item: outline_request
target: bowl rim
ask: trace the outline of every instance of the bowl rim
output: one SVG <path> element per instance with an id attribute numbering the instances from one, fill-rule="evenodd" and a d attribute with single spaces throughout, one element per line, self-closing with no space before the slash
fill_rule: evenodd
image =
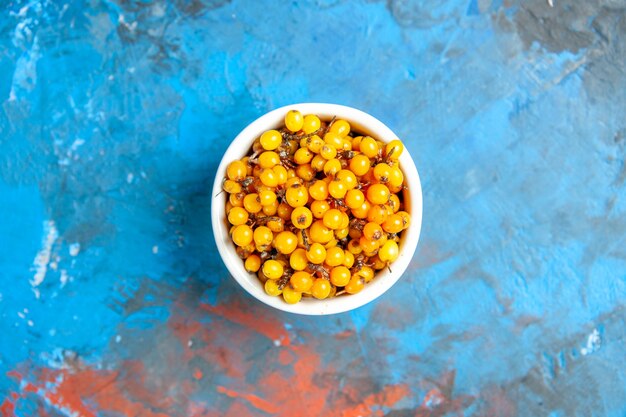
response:
<path id="1" fill-rule="evenodd" d="M 248 293 L 261 302 L 279 310 L 302 315 L 328 315 L 350 311 L 365 305 L 381 296 L 393 286 L 405 272 L 415 252 L 420 237 L 422 218 L 422 188 L 417 168 L 406 147 L 399 160 L 409 190 L 405 195 L 405 203 L 409 208 L 411 216 L 411 224 L 403 233 L 399 257 L 391 266 L 391 271 L 383 270 L 378 272 L 375 279 L 368 283 L 360 293 L 348 296 L 342 296 L 323 300 L 305 299 L 295 304 L 287 304 L 279 297 L 273 297 L 266 294 L 261 283 L 255 275 L 246 271 L 242 260 L 237 256 L 234 245 L 229 236 L 225 210 L 226 194 L 222 192 L 221 186 L 228 163 L 247 154 L 254 141 L 263 131 L 275 128 L 281 124 L 287 111 L 294 109 L 298 110 L 303 114 L 315 114 L 324 120 L 330 120 L 333 116 L 346 120 L 359 131 L 387 143 L 399 137 L 382 122 L 373 116 L 361 110 L 344 105 L 325 103 L 297 103 L 280 107 L 261 116 L 246 126 L 233 140 L 223 155 L 217 170 L 212 190 L 211 211 L 213 235 L 221 258 L 231 275 Z"/>

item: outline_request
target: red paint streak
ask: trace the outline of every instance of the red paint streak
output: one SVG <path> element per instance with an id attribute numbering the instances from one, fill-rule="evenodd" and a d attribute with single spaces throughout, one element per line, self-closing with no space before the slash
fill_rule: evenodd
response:
<path id="1" fill-rule="evenodd" d="M 293 362 L 294 359 L 292 354 L 287 350 L 283 349 L 281 349 L 278 356 L 278 360 L 280 364 L 284 366 L 288 365 Z"/>
<path id="2" fill-rule="evenodd" d="M 203 374 L 201 370 L 199 368 L 195 368 L 193 372 L 193 375 L 194 379 L 199 380 L 203 378 Z"/>
<path id="3" fill-rule="evenodd" d="M 351 408 L 344 409 L 340 416 L 344 417 L 353 417 L 377 415 L 384 415 L 383 411 L 379 409 L 374 411 L 376 408 L 385 407 L 391 407 L 399 401 L 410 394 L 408 387 L 404 385 L 391 385 L 383 388 L 382 391 L 368 396 L 363 399 L 361 403 Z"/>
<path id="4" fill-rule="evenodd" d="M 246 305 L 236 300 L 226 304 L 212 306 L 208 304 L 201 304 L 200 307 L 204 310 L 210 312 L 227 320 L 241 325 L 262 335 L 273 341 L 277 340 L 281 342 L 281 345 L 286 346 L 290 345 L 290 338 L 281 321 L 270 315 L 265 312 L 254 311 L 251 305 Z"/>
<path id="5" fill-rule="evenodd" d="M 231 390 L 222 386 L 217 386 L 217 391 L 228 396 L 232 398 L 240 398 L 244 399 L 250 403 L 251 405 L 260 410 L 270 414 L 274 414 L 278 412 L 278 408 L 270 402 L 264 400 L 256 395 L 236 392 L 238 391 Z"/>
<path id="6" fill-rule="evenodd" d="M 0 405 L 0 416 L 5 417 L 14 417 L 15 415 L 15 403 L 13 399 L 13 401 L 8 398 L 6 398 Z M 14 397 L 15 393 L 12 393 L 12 397 Z"/>
<path id="7" fill-rule="evenodd" d="M 334 334 L 334 337 L 337 339 L 341 340 L 349 338 L 355 335 L 355 332 L 352 330 L 344 330 L 344 331 Z"/>

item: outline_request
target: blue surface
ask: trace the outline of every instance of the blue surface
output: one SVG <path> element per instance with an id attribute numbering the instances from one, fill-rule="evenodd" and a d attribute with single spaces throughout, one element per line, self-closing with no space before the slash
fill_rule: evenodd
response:
<path id="1" fill-rule="evenodd" d="M 271 2 L 198 0 L 191 2 L 108 1 L 74 2 L 36 0 L 4 3 L 0 31 L 0 416 L 169 416 L 391 416 L 625 416 L 626 233 L 626 123 L 626 3 L 618 0 L 504 2 L 496 0 Z M 424 187 L 424 224 L 418 251 L 403 279 L 379 300 L 351 313 L 322 318 L 294 316 L 267 309 L 237 287 L 218 257 L 210 226 L 210 189 L 219 160 L 232 138 L 252 120 L 275 107 L 306 101 L 339 103 L 359 108 L 382 120 L 401 137 L 415 159 Z"/>

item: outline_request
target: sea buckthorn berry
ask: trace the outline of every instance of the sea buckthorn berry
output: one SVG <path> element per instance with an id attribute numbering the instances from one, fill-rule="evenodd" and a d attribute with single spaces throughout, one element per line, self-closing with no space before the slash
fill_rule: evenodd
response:
<path id="1" fill-rule="evenodd" d="M 274 248 L 279 252 L 286 255 L 290 254 L 296 249 L 298 242 L 297 238 L 295 234 L 289 231 L 283 231 L 278 233 L 274 239 Z"/>
<path id="2" fill-rule="evenodd" d="M 329 196 L 328 190 L 328 186 L 326 182 L 322 180 L 318 180 L 310 186 L 308 191 L 311 197 L 315 200 L 325 200 Z"/>
<path id="3" fill-rule="evenodd" d="M 253 238 L 253 230 L 247 225 L 243 224 L 241 225 L 235 226 L 232 232 L 232 238 L 234 243 L 238 246 L 244 246 L 248 245 L 252 242 Z"/>
<path id="4" fill-rule="evenodd" d="M 300 177 L 296 175 L 294 170 L 294 177 L 288 179 L 285 184 L 285 189 L 287 189 L 297 184 L 301 186 L 303 185 L 303 181 Z"/>
<path id="5" fill-rule="evenodd" d="M 325 259 L 326 264 L 330 266 L 337 266 L 343 264 L 344 258 L 344 251 L 340 248 L 336 246 L 332 246 L 334 247 L 327 248 L 327 251 Z"/>
<path id="6" fill-rule="evenodd" d="M 389 179 L 389 183 L 391 186 L 398 187 L 402 186 L 402 185 L 404 181 L 404 176 L 400 168 L 396 166 L 390 168 Z"/>
<path id="7" fill-rule="evenodd" d="M 259 226 L 254 229 L 253 234 L 254 240 L 256 246 L 265 250 L 272 243 L 273 239 L 273 234 L 271 230 L 266 226 Z"/>
<path id="8" fill-rule="evenodd" d="M 392 209 L 394 213 L 397 213 L 399 211 L 400 207 L 400 202 L 399 197 L 395 194 L 391 194 L 390 197 L 389 202 L 387 203 Z"/>
<path id="9" fill-rule="evenodd" d="M 356 189 L 348 190 L 344 199 L 346 206 L 351 209 L 356 209 L 360 208 L 363 204 L 365 200 L 365 197 L 361 190 Z"/>
<path id="10" fill-rule="evenodd" d="M 264 169 L 260 172 L 259 177 L 263 185 L 270 187 L 276 187 L 278 184 L 278 177 L 274 170 L 269 168 L 268 169 Z"/>
<path id="11" fill-rule="evenodd" d="M 304 164 L 308 164 L 312 159 L 314 155 L 311 151 L 306 148 L 299 148 L 295 153 L 293 157 L 295 163 L 300 165 Z"/>
<path id="12" fill-rule="evenodd" d="M 278 296 L 282 294 L 282 290 L 281 290 L 277 281 L 271 279 L 267 279 L 265 282 L 264 287 L 266 294 L 267 294 L 271 296 Z"/>
<path id="13" fill-rule="evenodd" d="M 388 164 L 384 163 L 378 163 L 374 168 L 373 175 L 374 173 L 374 178 L 381 183 L 385 183 L 388 182 L 391 175 L 391 171 L 392 169 Z"/>
<path id="14" fill-rule="evenodd" d="M 363 252 L 368 253 L 374 253 L 379 247 L 377 242 L 368 239 L 364 236 L 362 236 L 359 240 L 359 245 L 363 251 Z"/>
<path id="15" fill-rule="evenodd" d="M 275 280 L 280 278 L 283 274 L 284 270 L 283 265 L 279 262 L 275 260 L 267 260 L 263 263 L 262 268 L 263 274 L 269 279 L 273 279 Z"/>
<path id="16" fill-rule="evenodd" d="M 287 170 L 281 165 L 277 165 L 272 168 L 272 170 L 275 175 L 277 183 L 277 185 L 284 185 L 288 178 Z"/>
<path id="17" fill-rule="evenodd" d="M 396 242 L 392 240 L 388 240 L 378 251 L 378 255 L 381 261 L 390 263 L 395 261 L 399 255 L 399 250 L 398 246 Z"/>
<path id="18" fill-rule="evenodd" d="M 300 165 L 296 168 L 296 172 L 298 176 L 299 177 L 305 181 L 310 181 L 314 178 L 316 173 L 313 169 L 310 164 L 302 164 L 304 165 Z"/>
<path id="19" fill-rule="evenodd" d="M 321 278 L 316 278 L 311 289 L 311 295 L 317 299 L 324 299 L 328 297 L 331 291 L 331 285 L 329 281 L 325 279 Z"/>
<path id="20" fill-rule="evenodd" d="M 233 180 L 225 180 L 222 186 L 223 190 L 230 194 L 242 192 L 242 188 L 241 185 L 237 182 Z"/>
<path id="21" fill-rule="evenodd" d="M 336 175 L 336 178 L 340 180 L 345 183 L 349 191 L 355 188 L 357 184 L 357 179 L 354 173 L 351 171 L 345 169 L 341 169 Z"/>
<path id="22" fill-rule="evenodd" d="M 259 256 L 255 254 L 252 254 L 245 260 L 244 265 L 245 269 L 249 272 L 255 273 L 260 270 L 261 264 L 261 260 Z"/>
<path id="23" fill-rule="evenodd" d="M 272 204 L 266 205 L 263 206 L 262 212 L 267 216 L 273 216 L 276 214 L 279 203 L 276 199 Z"/>
<path id="24" fill-rule="evenodd" d="M 358 293 L 364 288 L 364 284 L 365 284 L 364 280 L 361 276 L 357 274 L 358 275 L 353 275 L 348 283 L 345 287 L 345 291 L 350 294 L 354 294 Z"/>
<path id="25" fill-rule="evenodd" d="M 316 220 L 318 221 L 313 222 L 309 230 L 310 236 L 312 241 L 318 243 L 325 244 L 329 242 L 333 237 L 333 231 L 325 226 L 321 220 Z"/>
<path id="26" fill-rule="evenodd" d="M 331 181 L 328 186 L 329 193 L 332 197 L 336 199 L 340 199 L 344 198 L 348 190 L 348 189 L 344 182 L 337 179 L 336 179 L 332 181 Z"/>
<path id="27" fill-rule="evenodd" d="M 297 110 L 289 110 L 285 116 L 284 122 L 287 129 L 292 132 L 296 132 L 300 131 L 303 127 L 304 123 L 304 118 L 302 114 Z"/>
<path id="28" fill-rule="evenodd" d="M 316 242 L 311 244 L 309 248 L 306 252 L 306 256 L 309 262 L 315 264 L 319 264 L 323 263 L 326 257 L 326 250 L 322 244 Z"/>
<path id="29" fill-rule="evenodd" d="M 319 129 L 320 129 L 321 123 L 320 119 L 315 115 L 310 114 L 305 116 L 304 117 L 302 130 L 307 134 L 313 133 Z"/>
<path id="30" fill-rule="evenodd" d="M 261 146 L 266 150 L 273 150 L 277 149 L 280 145 L 282 141 L 282 135 L 276 130 L 268 130 L 261 135 L 260 140 Z"/>
<path id="31" fill-rule="evenodd" d="M 320 151 L 320 155 L 327 160 L 329 160 L 335 158 L 337 154 L 337 149 L 333 146 L 329 144 L 325 143 L 321 148 Z"/>
<path id="32" fill-rule="evenodd" d="M 283 203 L 280 203 L 277 210 L 277 214 L 281 219 L 288 220 L 291 218 L 291 214 L 293 210 L 293 209 L 290 205 L 285 202 L 281 202 Z"/>
<path id="33" fill-rule="evenodd" d="M 347 227 L 339 229 L 338 229 L 334 231 L 334 235 L 336 239 L 342 239 L 348 236 L 349 232 L 349 228 Z"/>
<path id="34" fill-rule="evenodd" d="M 253 165 L 249 163 L 249 157 L 247 156 L 241 159 L 241 160 L 246 166 L 246 176 L 251 176 L 253 171 Z"/>
<path id="35" fill-rule="evenodd" d="M 332 177 L 336 175 L 341 169 L 342 168 L 341 163 L 338 159 L 334 158 L 329 160 L 325 163 L 323 170 L 326 175 L 330 177 Z"/>
<path id="36" fill-rule="evenodd" d="M 390 194 L 389 189 L 383 184 L 372 184 L 367 191 L 367 198 L 370 203 L 375 204 L 384 204 L 388 202 Z"/>
<path id="37" fill-rule="evenodd" d="M 349 123 L 346 120 L 340 119 L 334 121 L 332 125 L 330 126 L 329 131 L 332 132 L 336 133 L 341 137 L 346 137 L 349 133 L 351 128 Z"/>
<path id="38" fill-rule="evenodd" d="M 382 223 L 382 227 L 385 232 L 390 233 L 400 233 L 403 229 L 403 218 L 399 215 L 394 213 L 394 214 L 388 216 L 386 220 Z"/>
<path id="39" fill-rule="evenodd" d="M 308 149 L 315 154 L 318 154 L 325 143 L 324 140 L 317 135 L 313 135 L 315 136 L 310 137 L 310 140 L 307 146 Z"/>
<path id="40" fill-rule="evenodd" d="M 398 160 L 404 149 L 404 147 L 401 141 L 399 140 L 394 140 L 390 142 L 385 146 L 385 157 L 389 159 L 390 160 Z"/>
<path id="41" fill-rule="evenodd" d="M 360 153 L 360 142 L 362 141 L 363 137 L 364 136 L 357 136 L 352 139 L 352 150 L 355 151 L 359 151 Z"/>
<path id="42" fill-rule="evenodd" d="M 342 212 L 341 214 L 342 220 L 341 219 L 340 229 L 344 229 L 349 227 L 350 222 L 350 218 L 349 217 L 346 213 Z"/>
<path id="43" fill-rule="evenodd" d="M 228 213 L 228 219 L 231 224 L 236 226 L 245 224 L 248 220 L 250 214 L 242 207 L 233 207 Z"/>
<path id="44" fill-rule="evenodd" d="M 258 213 L 262 208 L 261 202 L 258 194 L 254 193 L 252 193 L 245 196 L 243 201 L 244 207 L 249 213 Z"/>
<path id="45" fill-rule="evenodd" d="M 379 256 L 377 255 L 369 259 L 370 265 L 372 265 L 372 268 L 376 271 L 384 269 L 387 265 L 387 263 L 380 260 Z"/>
<path id="46" fill-rule="evenodd" d="M 288 285 L 283 288 L 283 292 L 282 295 L 285 302 L 289 304 L 294 304 L 298 303 L 301 299 L 302 297 L 302 293 L 294 289 L 289 285 Z"/>
<path id="47" fill-rule="evenodd" d="M 375 274 L 374 270 L 371 267 L 367 266 L 363 266 L 358 270 L 357 275 L 361 276 L 365 281 L 367 283 L 371 281 L 374 278 Z"/>
<path id="48" fill-rule="evenodd" d="M 287 189 L 285 197 L 288 204 L 292 207 L 299 207 L 303 206 L 307 203 L 309 195 L 306 188 L 301 185 L 296 183 Z"/>
<path id="49" fill-rule="evenodd" d="M 327 161 L 328 160 L 324 159 L 321 155 L 315 155 L 311 161 L 311 166 L 316 172 L 320 172 L 324 170 L 323 169 Z"/>
<path id="50" fill-rule="evenodd" d="M 324 245 L 327 250 L 332 247 L 337 246 L 337 241 L 333 235 L 329 241 L 325 244 Z"/>
<path id="51" fill-rule="evenodd" d="M 361 253 L 362 252 L 362 248 L 361 248 L 359 243 L 359 239 L 352 239 L 348 244 L 347 248 L 353 255 L 357 255 Z"/>
<path id="52" fill-rule="evenodd" d="M 243 180 L 246 176 L 247 172 L 247 168 L 245 163 L 237 160 L 230 163 L 227 167 L 227 175 L 230 180 L 238 181 Z"/>
<path id="53" fill-rule="evenodd" d="M 308 292 L 311 288 L 313 284 L 313 279 L 311 275 L 307 272 L 301 271 L 297 271 L 291 276 L 290 281 L 291 286 L 298 292 Z"/>
<path id="54" fill-rule="evenodd" d="M 271 221 L 270 219 L 266 224 L 270 229 L 274 233 L 278 233 L 284 230 L 284 221 L 282 218 L 278 217 L 273 217 Z"/>
<path id="55" fill-rule="evenodd" d="M 381 205 L 372 205 L 367 214 L 367 219 L 369 222 L 373 222 L 378 224 L 382 224 L 387 218 L 387 211 L 385 207 Z"/>
<path id="56" fill-rule="evenodd" d="M 355 209 L 352 209 L 351 212 L 354 217 L 358 219 L 363 219 L 367 218 L 370 208 L 371 210 L 371 205 L 366 199 L 361 206 Z"/>
<path id="57" fill-rule="evenodd" d="M 320 200 L 318 201 L 313 201 L 311 204 L 311 211 L 314 217 L 317 219 L 323 218 L 323 216 L 330 208 L 330 204 L 325 200 Z"/>
<path id="58" fill-rule="evenodd" d="M 377 156 L 379 151 L 379 147 L 377 143 L 372 137 L 366 136 L 361 140 L 360 145 L 360 150 L 363 154 L 369 158 L 373 158 Z"/>
<path id="59" fill-rule="evenodd" d="M 273 205 L 277 200 L 276 194 L 273 191 L 269 190 L 263 190 L 259 192 L 259 199 L 262 206 L 266 206 Z"/>
<path id="60" fill-rule="evenodd" d="M 296 228 L 301 229 L 306 229 L 311 225 L 313 217 L 311 211 L 306 207 L 298 207 L 293 210 L 291 215 L 291 219 L 292 223 Z"/>
<path id="61" fill-rule="evenodd" d="M 343 265 L 348 268 L 352 268 L 353 264 L 354 266 L 355 257 L 354 259 L 354 254 L 348 250 L 344 251 L 344 260 Z"/>
<path id="62" fill-rule="evenodd" d="M 336 149 L 342 149 L 343 147 L 343 138 L 336 133 L 331 131 L 324 135 L 324 142 L 327 144 L 331 145 Z"/>
<path id="63" fill-rule="evenodd" d="M 351 278 L 351 272 L 347 267 L 343 266 L 336 266 L 331 270 L 330 275 L 330 282 L 334 285 L 338 287 L 342 287 L 346 286 L 349 282 Z"/>
<path id="64" fill-rule="evenodd" d="M 350 139 L 348 138 L 344 138 L 343 143 L 343 147 L 341 148 L 345 151 L 349 151 L 352 150 L 352 143 Z"/>
<path id="65" fill-rule="evenodd" d="M 298 248 L 292 252 L 289 260 L 290 266 L 293 270 L 298 271 L 302 271 L 307 267 L 308 261 L 305 248 Z"/>
<path id="66" fill-rule="evenodd" d="M 280 163 L 280 159 L 277 153 L 273 151 L 266 151 L 260 154 L 258 160 L 260 166 L 264 169 L 268 168 L 272 168 Z"/>
<path id="67" fill-rule="evenodd" d="M 383 235 L 383 230 L 379 224 L 372 222 L 368 222 L 363 229 L 363 236 L 367 239 L 375 242 L 381 239 Z"/>
<path id="68" fill-rule="evenodd" d="M 352 239 L 357 239 L 361 237 L 362 235 L 362 231 L 357 227 L 353 227 L 352 225 L 349 229 L 349 237 Z"/>
<path id="69" fill-rule="evenodd" d="M 323 219 L 323 223 L 327 228 L 335 230 L 340 228 L 342 221 L 342 212 L 337 209 L 330 209 L 324 214 Z"/>
<path id="70" fill-rule="evenodd" d="M 403 224 L 403 230 L 405 230 L 409 227 L 410 223 L 410 215 L 405 211 L 400 211 L 396 213 L 401 216 Z"/>
<path id="71" fill-rule="evenodd" d="M 367 173 L 370 168 L 370 159 L 366 155 L 362 154 L 358 154 L 353 157 L 350 161 L 349 166 L 351 171 L 357 176 L 361 176 Z"/>
<path id="72" fill-rule="evenodd" d="M 225 210 L 226 213 L 229 213 L 230 211 L 234 206 L 229 202 L 231 201 L 227 201 L 226 203 Z"/>

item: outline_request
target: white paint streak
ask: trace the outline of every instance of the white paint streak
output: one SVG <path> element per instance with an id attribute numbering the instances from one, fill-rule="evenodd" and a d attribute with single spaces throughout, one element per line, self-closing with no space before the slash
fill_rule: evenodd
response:
<path id="1" fill-rule="evenodd" d="M 80 243 L 73 243 L 69 245 L 69 254 L 74 257 L 77 256 L 80 251 Z"/>
<path id="2" fill-rule="evenodd" d="M 126 180 L 128 184 L 132 183 L 134 177 L 133 173 L 128 173 L 127 176 Z"/>
<path id="3" fill-rule="evenodd" d="M 152 253 L 154 254 L 158 254 L 159 249 L 157 245 L 156 245 L 152 247 Z"/>
<path id="4" fill-rule="evenodd" d="M 600 349 L 601 343 L 601 339 L 599 331 L 595 328 L 589 336 L 588 334 L 586 346 L 580 349 L 581 354 L 585 356 L 595 352 Z"/>
<path id="5" fill-rule="evenodd" d="M 69 279 L 69 277 L 65 269 L 62 269 L 61 271 L 60 278 L 61 288 L 63 288 L 65 286 Z"/>
<path id="6" fill-rule="evenodd" d="M 50 261 L 52 248 L 58 237 L 58 231 L 53 220 L 43 222 L 44 234 L 41 247 L 34 259 L 32 269 L 35 270 L 35 274 L 30 282 L 33 290 L 43 282 L 46 276 L 48 265 Z M 39 298 L 39 294 L 37 290 L 35 293 L 37 298 Z"/>

